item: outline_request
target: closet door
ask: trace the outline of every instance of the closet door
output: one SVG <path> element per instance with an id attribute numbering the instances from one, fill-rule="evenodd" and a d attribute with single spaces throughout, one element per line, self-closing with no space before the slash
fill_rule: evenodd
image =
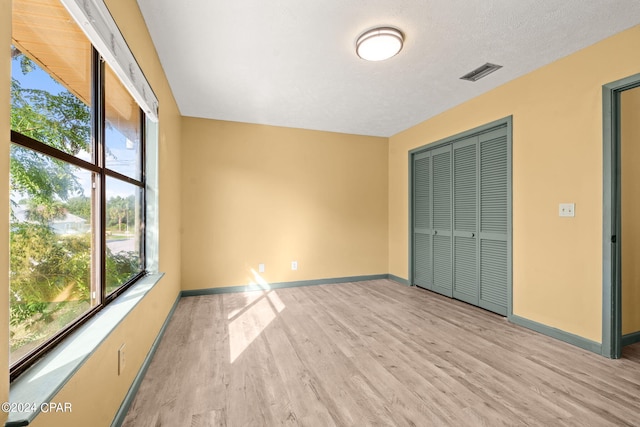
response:
<path id="1" fill-rule="evenodd" d="M 430 153 L 432 158 L 433 220 L 433 283 L 432 290 L 447 296 L 453 297 L 452 276 L 452 201 L 451 150 L 451 144 L 434 150 Z"/>
<path id="2" fill-rule="evenodd" d="M 505 127 L 479 135 L 480 171 L 480 231 L 479 229 L 480 281 L 479 306 L 503 315 L 507 314 L 508 300 L 508 247 L 507 243 L 508 231 L 508 158 L 507 131 Z"/>
<path id="3" fill-rule="evenodd" d="M 433 279 L 432 260 L 432 217 L 431 212 L 432 208 L 431 187 L 431 156 L 429 151 L 414 155 L 413 162 L 413 235 L 414 244 L 413 253 L 414 261 L 413 284 L 432 290 Z"/>
<path id="4" fill-rule="evenodd" d="M 477 223 L 478 209 L 478 136 L 473 136 L 453 143 L 453 255 L 453 297 L 475 305 L 479 304 L 478 256 L 478 241 L 477 237 L 478 231 Z"/>

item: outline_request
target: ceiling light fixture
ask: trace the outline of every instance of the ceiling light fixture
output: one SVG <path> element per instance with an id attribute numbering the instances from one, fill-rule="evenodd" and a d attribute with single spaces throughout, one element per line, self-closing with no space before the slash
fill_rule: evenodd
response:
<path id="1" fill-rule="evenodd" d="M 380 61 L 388 59 L 399 53 L 403 46 L 404 36 L 400 30 L 390 27 L 379 27 L 367 31 L 358 37 L 356 44 L 356 53 L 361 58 L 370 61 Z"/>

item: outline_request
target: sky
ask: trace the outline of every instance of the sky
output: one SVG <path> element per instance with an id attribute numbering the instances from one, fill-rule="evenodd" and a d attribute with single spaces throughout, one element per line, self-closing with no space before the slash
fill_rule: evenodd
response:
<path id="1" fill-rule="evenodd" d="M 109 167 L 118 172 L 136 178 L 136 163 L 133 158 L 139 153 L 137 149 L 127 149 L 127 138 L 113 126 L 107 126 L 105 133 L 109 151 L 107 158 L 107 163 Z M 18 56 L 12 60 L 12 75 L 20 84 L 24 88 L 44 90 L 52 94 L 59 94 L 67 89 L 60 84 L 34 63 L 35 69 L 23 75 L 20 65 L 20 60 Z M 106 193 L 107 199 L 117 196 L 126 197 L 134 193 L 136 187 L 118 180 L 110 178 L 107 180 Z M 84 195 L 88 197 L 91 193 L 91 172 L 78 167 L 76 176 L 84 190 Z M 76 156 L 81 159 L 90 161 L 90 154 L 83 150 Z"/>

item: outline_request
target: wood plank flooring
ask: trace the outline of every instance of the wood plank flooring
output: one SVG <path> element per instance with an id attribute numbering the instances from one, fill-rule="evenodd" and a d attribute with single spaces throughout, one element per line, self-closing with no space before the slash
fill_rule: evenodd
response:
<path id="1" fill-rule="evenodd" d="M 421 289 L 407 287 L 388 280 L 373 281 L 182 298 L 124 421 L 124 427 L 280 426 L 500 426 L 640 426 L 640 343 L 627 347 L 621 360 L 610 360 L 512 324 L 504 318 L 475 307 Z"/>

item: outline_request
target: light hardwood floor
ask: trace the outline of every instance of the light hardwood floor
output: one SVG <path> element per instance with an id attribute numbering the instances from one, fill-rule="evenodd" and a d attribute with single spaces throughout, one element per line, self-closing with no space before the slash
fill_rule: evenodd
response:
<path id="1" fill-rule="evenodd" d="M 512 324 L 504 318 L 475 307 L 416 288 L 407 287 L 387 280 L 182 298 L 123 424 L 127 427 L 164 426 L 355 426 L 377 425 L 422 426 L 530 425 L 535 426 L 640 426 L 640 343 L 626 348 L 622 360 L 610 360 Z"/>

